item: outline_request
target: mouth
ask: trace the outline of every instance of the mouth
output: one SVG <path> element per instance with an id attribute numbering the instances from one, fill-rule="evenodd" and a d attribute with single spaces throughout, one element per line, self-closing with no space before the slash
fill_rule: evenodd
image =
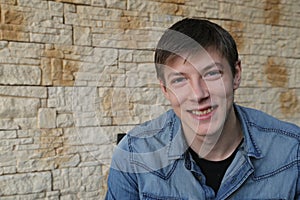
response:
<path id="1" fill-rule="evenodd" d="M 203 109 L 198 110 L 200 109 L 191 110 L 187 111 L 194 115 L 199 116 L 203 116 L 207 115 L 211 113 L 215 110 L 216 107 L 210 106 L 212 107 L 208 107 Z"/>

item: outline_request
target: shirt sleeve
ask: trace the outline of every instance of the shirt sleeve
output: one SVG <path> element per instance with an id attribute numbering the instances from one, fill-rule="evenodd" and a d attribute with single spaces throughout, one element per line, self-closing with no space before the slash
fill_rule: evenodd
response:
<path id="1" fill-rule="evenodd" d="M 130 162 L 130 154 L 127 137 L 125 137 L 119 144 L 115 149 L 114 152 L 109 172 L 107 184 L 108 189 L 106 195 L 105 200 L 139 200 L 139 192 L 138 187 L 137 176 L 135 172 L 132 167 L 132 165 Z"/>
<path id="2" fill-rule="evenodd" d="M 296 193 L 295 200 L 300 200 L 300 160 L 298 160 L 298 176 L 297 185 L 297 189 Z M 300 155 L 300 143 L 298 146 L 298 155 Z M 299 157 L 298 159 L 300 159 Z"/>
<path id="3" fill-rule="evenodd" d="M 108 189 L 106 195 L 105 200 L 139 200 L 138 186 L 137 185 L 136 178 L 135 174 L 127 172 L 123 172 L 112 168 L 110 168 L 110 170 L 107 183 Z"/>

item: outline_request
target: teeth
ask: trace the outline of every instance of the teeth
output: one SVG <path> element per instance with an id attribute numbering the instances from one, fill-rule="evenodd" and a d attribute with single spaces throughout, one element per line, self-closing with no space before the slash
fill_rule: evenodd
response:
<path id="1" fill-rule="evenodd" d="M 212 110 L 214 109 L 210 108 L 209 109 L 201 111 L 197 110 L 195 110 L 191 111 L 192 114 L 197 115 L 204 115 L 209 113 L 213 111 Z"/>

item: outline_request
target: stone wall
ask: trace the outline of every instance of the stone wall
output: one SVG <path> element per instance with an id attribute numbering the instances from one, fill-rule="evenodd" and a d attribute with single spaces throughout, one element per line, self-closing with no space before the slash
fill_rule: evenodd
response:
<path id="1" fill-rule="evenodd" d="M 22 199 L 103 199 L 106 188 L 106 177 L 117 133 L 125 132 L 135 125 L 158 115 L 169 108 L 158 87 L 153 64 L 153 50 L 164 29 L 184 17 L 204 17 L 221 25 L 232 33 L 238 44 L 243 66 L 243 80 L 241 88 L 236 94 L 236 101 L 243 105 L 261 109 L 277 117 L 300 125 L 300 48 L 300 0 L 254 0 L 250 1 L 222 0 L 58 0 L 0 0 L 0 198 L 4 200 Z"/>

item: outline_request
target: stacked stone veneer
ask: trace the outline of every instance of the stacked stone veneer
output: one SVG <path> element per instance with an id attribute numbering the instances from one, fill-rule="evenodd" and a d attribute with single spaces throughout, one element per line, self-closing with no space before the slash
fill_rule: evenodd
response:
<path id="1" fill-rule="evenodd" d="M 228 29 L 234 36 L 239 46 L 243 67 L 243 80 L 241 88 L 236 94 L 236 101 L 244 105 L 261 109 L 279 118 L 300 124 L 300 36 L 300 0 L 259 0 L 247 1 L 225 0 L 104 0 L 0 0 L 0 162 L 0 199 L 103 199 L 106 188 L 106 179 L 110 160 L 116 140 L 116 133 L 125 132 L 133 126 L 158 115 L 169 108 L 160 91 L 156 81 L 153 60 L 153 50 L 164 29 L 176 21 L 185 17 L 204 17 L 212 20 Z"/>

